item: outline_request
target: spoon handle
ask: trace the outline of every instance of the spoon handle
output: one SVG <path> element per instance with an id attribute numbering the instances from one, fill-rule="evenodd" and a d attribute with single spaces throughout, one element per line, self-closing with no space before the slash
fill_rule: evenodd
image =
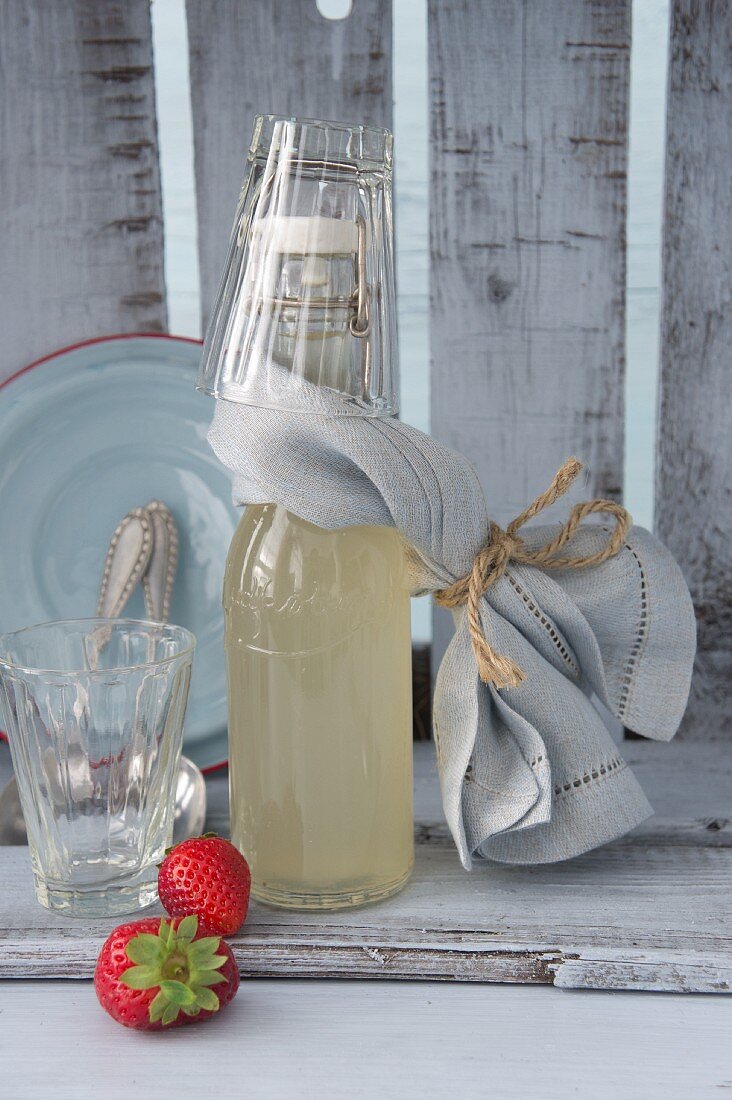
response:
<path id="1" fill-rule="evenodd" d="M 105 618 L 114 618 L 120 614 L 136 585 L 149 566 L 153 545 L 153 521 L 146 509 L 136 508 L 126 515 L 117 527 L 113 535 L 106 555 L 97 607 L 97 616 Z"/>
<path id="2" fill-rule="evenodd" d="M 144 508 L 153 526 L 153 548 L 147 567 L 142 576 L 142 583 L 147 617 L 155 621 L 167 622 L 169 618 L 170 606 L 177 568 L 179 539 L 176 525 L 173 515 L 166 505 L 159 501 L 152 501 Z"/>

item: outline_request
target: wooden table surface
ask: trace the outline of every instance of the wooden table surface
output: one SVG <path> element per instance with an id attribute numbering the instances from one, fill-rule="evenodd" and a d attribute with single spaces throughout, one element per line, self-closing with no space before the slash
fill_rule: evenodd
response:
<path id="1" fill-rule="evenodd" d="M 0 982 L 0 1034 L 1 1094 L 9 1100 L 154 1100 L 176 1100 L 180 1097 L 314 1098 L 455 1098 L 459 1100 L 565 1100 L 569 1097 L 598 1100 L 721 1100 L 732 1093 L 732 998 L 634 993 L 568 992 L 548 987 L 399 982 L 277 980 L 245 981 L 229 1011 L 205 1025 L 163 1035 L 143 1035 L 121 1029 L 99 1010 L 90 982 Z"/>
<path id="2" fill-rule="evenodd" d="M 100 1011 L 90 981 L 0 981 L 0 1096 L 21 1100 L 52 1096 L 64 1100 L 123 1100 L 202 1095 L 206 1091 L 251 1097 L 443 1097 L 454 1091 L 462 1098 L 551 1100 L 575 1096 L 603 1100 L 691 1100 L 732 1095 L 732 998 L 722 996 L 568 990 L 542 985 L 273 978 L 266 980 L 246 978 L 231 1009 L 204 1026 L 161 1036 L 140 1035 L 122 1030 Z M 666 782 L 679 787 L 656 797 L 658 830 L 673 809 L 686 831 L 707 805 L 717 814 L 729 793 L 728 766 L 697 756 L 696 775 L 690 774 L 685 746 L 664 746 Z M 428 748 L 417 747 L 416 816 L 433 819 L 439 813 Z M 627 756 L 637 755 L 638 774 L 648 787 L 651 769 L 644 744 L 623 746 Z M 223 781 L 212 783 L 213 819 L 222 814 Z M 8 774 L 6 751 L 0 748 L 0 781 Z M 688 793 L 691 786 L 705 791 L 703 806 Z M 715 817 L 714 835 L 725 830 L 724 818 Z M 0 848 L 0 866 L 10 852 Z M 659 929 L 666 919 L 659 906 Z"/>

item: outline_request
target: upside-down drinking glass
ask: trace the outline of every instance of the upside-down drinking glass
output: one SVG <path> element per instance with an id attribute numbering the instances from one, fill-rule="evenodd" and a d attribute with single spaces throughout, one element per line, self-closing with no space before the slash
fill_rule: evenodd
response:
<path id="1" fill-rule="evenodd" d="M 142 909 L 156 900 L 157 867 L 172 836 L 175 792 L 195 638 L 189 631 L 177 626 L 127 620 L 90 619 L 42 624 L 0 637 L 0 717 L 4 719 L 26 824 L 37 898 L 43 906 L 71 915 L 113 916 Z"/>

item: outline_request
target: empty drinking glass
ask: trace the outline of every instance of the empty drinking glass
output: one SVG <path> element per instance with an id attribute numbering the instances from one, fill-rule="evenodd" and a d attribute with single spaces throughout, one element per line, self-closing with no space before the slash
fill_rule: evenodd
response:
<path id="1" fill-rule="evenodd" d="M 181 750 L 183 726 L 195 640 L 190 632 L 178 626 L 127 620 L 92 619 L 42 624 L 0 637 L 0 718 L 4 718 L 26 824 L 37 898 L 45 907 L 73 915 L 112 916 L 141 909 L 156 900 L 157 867 L 172 836 L 175 788 Z"/>

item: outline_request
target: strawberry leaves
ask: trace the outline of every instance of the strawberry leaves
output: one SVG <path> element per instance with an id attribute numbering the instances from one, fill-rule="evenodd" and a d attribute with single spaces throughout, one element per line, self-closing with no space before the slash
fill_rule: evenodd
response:
<path id="1" fill-rule="evenodd" d="M 201 1011 L 216 1012 L 220 1005 L 219 998 L 211 987 L 227 980 L 219 971 L 226 961 L 228 956 L 217 953 L 221 944 L 221 938 L 213 936 L 196 939 L 199 919 L 191 915 L 182 919 L 178 925 L 161 920 L 158 934 L 140 933 L 131 939 L 124 949 L 132 965 L 123 972 L 119 980 L 131 990 L 149 990 L 158 987 L 158 992 L 149 1007 L 150 1023 L 161 1021 L 164 1027 L 176 1021 L 181 1011 L 187 1016 L 197 1016 Z"/>
<path id="2" fill-rule="evenodd" d="M 166 943 L 158 936 L 146 933 L 140 933 L 130 941 L 126 948 L 126 954 L 131 961 L 145 966 L 151 966 L 162 965 L 166 955 Z"/>
<path id="3" fill-rule="evenodd" d="M 139 965 L 141 966 L 134 966 L 125 971 L 121 979 L 124 985 L 131 989 L 142 990 L 153 988 L 161 982 L 159 967 Z"/>

